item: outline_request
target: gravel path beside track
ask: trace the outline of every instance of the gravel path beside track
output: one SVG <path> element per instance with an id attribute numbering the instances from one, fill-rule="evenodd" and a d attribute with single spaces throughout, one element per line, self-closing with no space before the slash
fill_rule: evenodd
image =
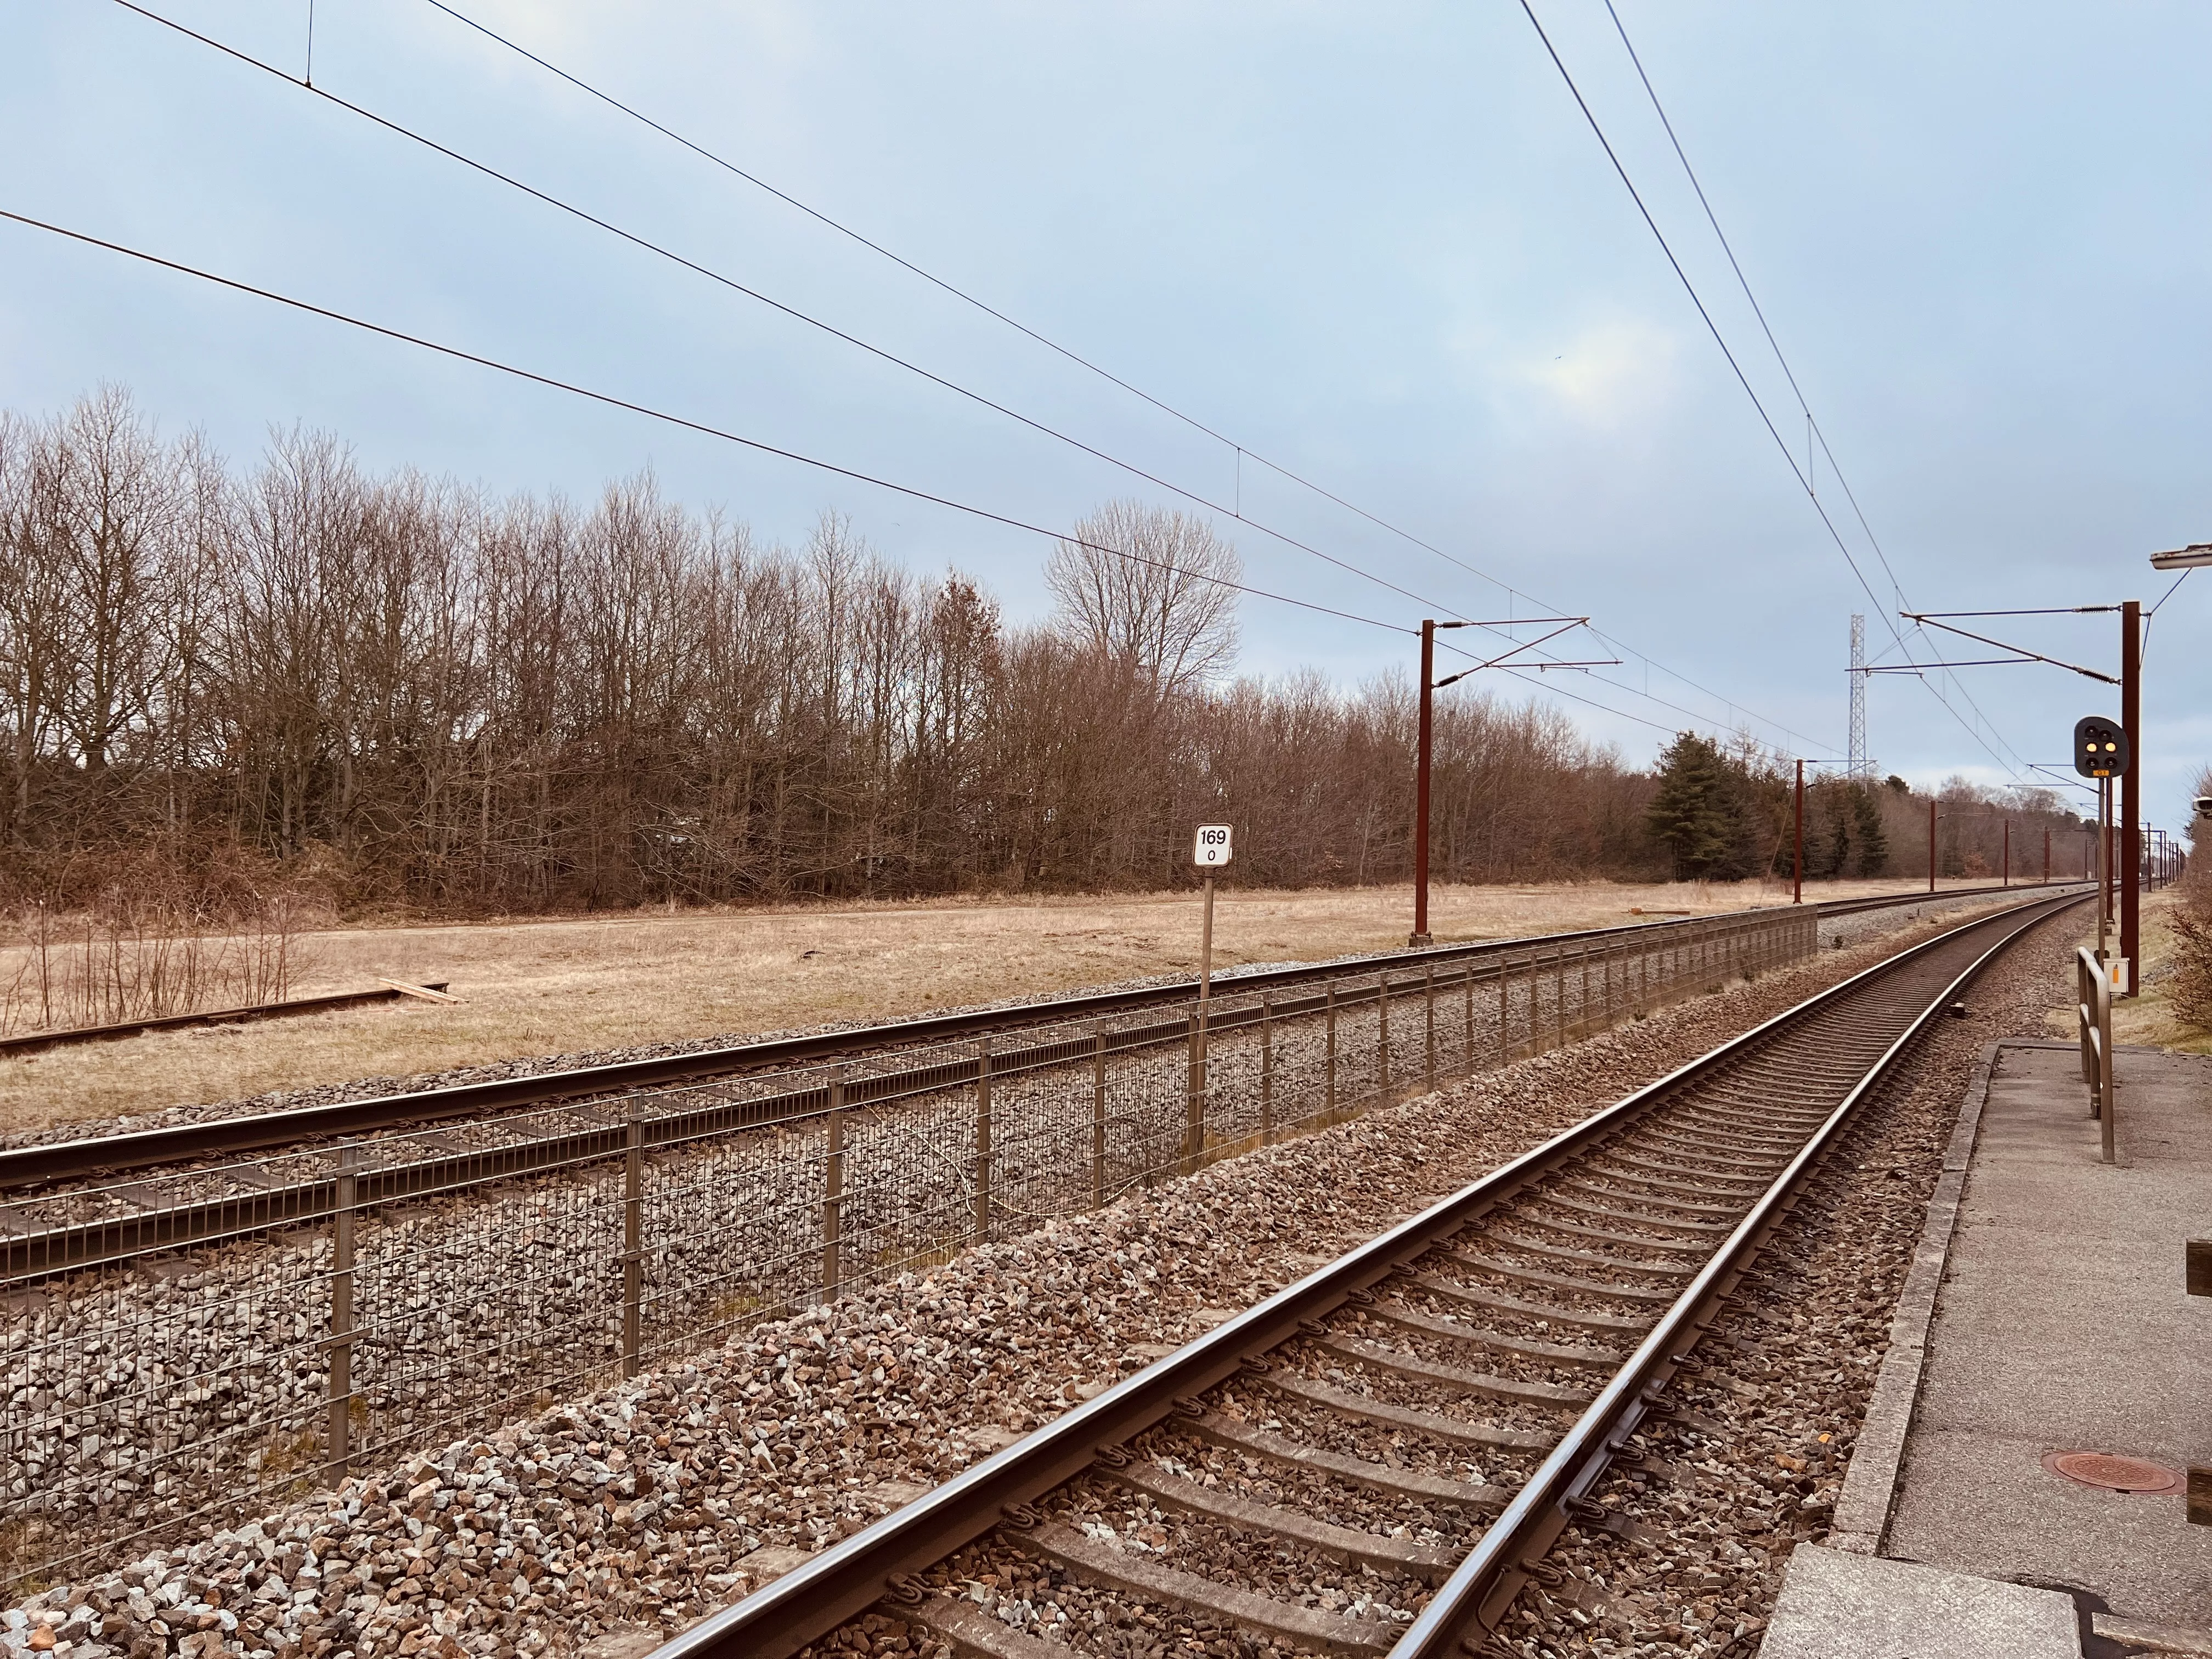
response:
<path id="1" fill-rule="evenodd" d="M 1211 1322 L 1209 1310 L 1239 1308 L 1588 1113 L 1886 952 L 1887 945 L 1847 950 L 1336 1128 L 1247 1156 L 1113 1206 L 754 1332 L 720 1353 L 295 1504 L 257 1523 L 25 1602 L 26 1627 L 0 1632 L 0 1650 L 21 1649 L 43 1618 L 75 1642 L 70 1653 L 407 1654 L 574 1651 L 613 1627 L 677 1628 L 781 1564 L 747 1554 L 761 1547 L 817 1547 L 882 1512 Z M 2044 999 L 2021 990 L 1977 1000 L 2002 1012 L 1947 1027 L 1941 1052 L 1970 1054 L 1996 1029 L 2035 1029 Z M 1833 1246 L 1873 1251 L 1893 1234 L 1905 1257 L 1932 1164 L 1905 1182 L 1861 1172 L 1902 1218 L 1891 1229 Z M 1887 1317 L 1880 1295 L 1835 1305 L 1875 1346 Z M 1744 1608 L 1770 1590 L 1778 1549 L 1738 1574 Z M 1839 1407 L 1855 1424 L 1880 1347 L 1871 1356 Z M 1947 1073 L 1916 1094 L 1933 1121 L 1953 1085 Z M 1813 1388 L 1814 1343 L 1805 1343 L 1801 1393 Z M 1681 1592 L 1659 1574 L 1655 1606 Z M 1794 1403 L 1781 1433 L 1797 1436 Z"/>

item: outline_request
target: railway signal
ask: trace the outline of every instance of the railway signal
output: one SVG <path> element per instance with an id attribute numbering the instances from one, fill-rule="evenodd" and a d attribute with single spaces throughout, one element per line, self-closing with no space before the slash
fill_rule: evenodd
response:
<path id="1" fill-rule="evenodd" d="M 2126 727 L 2107 717 L 2093 715 L 2078 720 L 2074 730 L 2074 765 L 2079 775 L 2096 780 L 2098 805 L 2099 899 L 2098 963 L 2106 964 L 2114 994 L 2124 995 L 2130 992 L 2131 937 L 2124 908 L 2120 957 L 2116 961 L 2107 961 L 2107 935 L 2113 878 L 2112 817 L 2112 779 L 2118 776 L 2133 783 L 2131 742 Z M 2133 867 L 2126 874 L 2132 882 Z"/>
<path id="2" fill-rule="evenodd" d="M 2077 722 L 2074 734 L 2074 763 L 2077 773 L 2088 778 L 2108 779 L 2126 772 L 2131 754 L 2127 732 L 2116 722 L 2101 716 L 2088 716 Z"/>
<path id="3" fill-rule="evenodd" d="M 2118 722 L 2118 748 L 2100 751 L 2119 763 L 2108 773 L 2081 767 L 2083 736 L 2077 726 L 2076 766 L 2086 775 L 2100 778 L 2100 823 L 2110 817 L 2112 782 L 2118 781 L 2118 834 L 2101 836 L 2100 841 L 2118 840 L 2118 847 L 2100 851 L 2117 888 L 2122 962 L 2134 961 L 2139 953 L 2142 861 L 2140 769 L 2136 764 L 2127 735 L 2140 727 L 2142 612 L 2140 601 L 2128 600 L 2118 605 L 1946 613 L 1899 612 L 1908 619 L 2013 654 L 2001 658 L 1964 661 L 1893 665 L 1867 672 L 1921 672 L 1924 669 L 2033 664 L 2062 668 L 2119 689 L 2121 707 Z M 1959 627 L 1942 618 L 2112 613 L 2121 617 L 2119 674 L 2114 676 Z M 2187 570 L 2212 562 L 2212 544 L 2200 544 L 2152 556 L 2154 568 Z M 2134 994 L 2124 978 L 2114 994 L 2124 996 Z M 1931 890 L 1933 861 L 1931 819 Z"/>

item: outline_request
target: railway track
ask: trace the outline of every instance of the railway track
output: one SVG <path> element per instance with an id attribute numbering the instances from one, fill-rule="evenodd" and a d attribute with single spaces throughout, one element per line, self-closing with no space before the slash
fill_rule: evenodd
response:
<path id="1" fill-rule="evenodd" d="M 1863 972 L 1732 1041 L 1300 1280 L 667 1643 L 653 1659 L 790 1656 L 870 1609 L 975 1655 L 1034 1659 L 1113 1651 L 1105 1632 L 1198 1630 L 1302 1652 L 1420 1659 L 1480 1650 L 1565 1528 L 1620 1525 L 1589 1497 L 1617 1460 L 1635 1459 L 1653 1480 L 1686 1477 L 1664 1455 L 1668 1383 L 1796 1200 L 1803 1179 L 1912 1042 L 1992 958 L 2025 932 L 2087 896 L 2039 900 L 1948 931 Z M 1016 1589 L 989 1613 L 965 1592 L 986 1582 Z"/>
<path id="2" fill-rule="evenodd" d="M 0 1150 L 0 1194 L 9 1194 L 392 1131 L 764 1073 L 1183 1002 L 1194 995 L 1196 981 L 1179 980 L 1130 990 L 1081 994 L 1010 1007 L 947 1014 L 795 1037 L 346 1102 Z M 1214 982 L 1223 993 L 1291 992 L 1334 977 L 1449 969 L 1529 951 L 1576 948 L 1760 915 L 1754 911 L 1379 954 L 1351 960 L 1224 976 Z M 2021 890 L 1993 886 L 1882 896 L 1817 905 L 1821 919 Z M 307 1208 L 269 1211 L 276 1222 L 316 1212 Z"/>

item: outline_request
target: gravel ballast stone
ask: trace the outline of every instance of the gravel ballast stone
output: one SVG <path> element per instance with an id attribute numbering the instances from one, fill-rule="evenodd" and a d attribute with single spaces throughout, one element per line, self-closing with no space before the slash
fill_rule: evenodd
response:
<path id="1" fill-rule="evenodd" d="M 26 1599 L 0 1650 L 27 1651 L 38 1629 L 71 1630 L 71 1654 L 236 1653 L 252 1656 L 578 1652 L 593 1642 L 678 1628 L 769 1576 L 769 1568 L 846 1534 L 1101 1385 L 1243 1305 L 1618 1097 L 1881 955 L 1885 946 L 1848 948 L 1370 1115 L 1231 1160 L 1118 1203 L 754 1330 L 715 1353 L 304 1498 L 256 1522 Z M 1437 1447 L 1459 1479 L 1471 1479 L 1468 1449 Z M 885 1631 L 884 1651 L 923 1651 L 914 1634 Z M 1978 1044 L 1989 1035 L 1984 1017 L 1946 1024 Z"/>

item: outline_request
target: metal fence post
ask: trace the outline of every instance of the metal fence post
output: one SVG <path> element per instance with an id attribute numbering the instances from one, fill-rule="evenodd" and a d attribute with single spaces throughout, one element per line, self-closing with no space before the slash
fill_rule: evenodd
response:
<path id="1" fill-rule="evenodd" d="M 360 1142 L 347 1142 L 337 1147 L 328 1342 L 329 1362 L 326 1421 L 326 1477 L 333 1485 L 347 1474 L 350 1460 L 352 1389 L 351 1366 L 355 1334 L 356 1218 L 358 1201 L 358 1169 L 363 1156 Z"/>
<path id="2" fill-rule="evenodd" d="M 1261 1052 L 1260 1091 L 1261 1133 L 1263 1144 L 1270 1142 L 1273 1133 L 1273 1068 L 1272 992 L 1262 995 L 1260 1038 Z"/>
<path id="3" fill-rule="evenodd" d="M 1377 974 L 1378 1040 L 1378 1092 L 1387 1092 L 1390 1086 L 1390 1056 L 1388 1020 L 1388 997 L 1389 988 L 1387 974 Z"/>
<path id="4" fill-rule="evenodd" d="M 2100 1139 L 2100 1158 L 2106 1164 L 2114 1164 L 2117 1111 L 2116 1056 L 2113 1051 L 2113 1002 L 2112 981 L 2106 972 L 2100 971 L 2099 977 Z"/>
<path id="5" fill-rule="evenodd" d="M 1188 1074 L 1182 1172 L 1186 1175 L 1195 1172 L 1203 1148 L 1206 1080 L 1204 1012 L 1195 1009 L 1188 1018 Z"/>
<path id="6" fill-rule="evenodd" d="M 831 1066 L 827 1085 L 828 1110 L 826 1130 L 824 1194 L 822 1206 L 823 1278 L 824 1301 L 832 1300 L 839 1294 L 842 1282 L 841 1243 L 842 1236 L 842 1206 L 844 1186 L 844 1113 L 847 1068 L 842 1063 Z"/>
<path id="7" fill-rule="evenodd" d="M 1553 946 L 1554 1015 L 1555 1048 L 1564 1048 L 1567 1042 L 1564 993 L 1565 989 L 1564 965 L 1565 948 L 1564 945 Z"/>
<path id="8" fill-rule="evenodd" d="M 1326 989 L 1326 1048 L 1324 1109 L 1333 1112 L 1336 1101 L 1337 1042 L 1336 988 L 1333 981 Z"/>
<path id="9" fill-rule="evenodd" d="M 2092 1116 L 2100 1119 L 2100 1159 L 2109 1164 L 2115 1161 L 2116 1104 L 2115 1057 L 2112 1051 L 2112 999 L 2109 965 L 2084 947 L 2076 953 L 2077 993 L 2084 1076 L 2091 1087 Z"/>
<path id="10" fill-rule="evenodd" d="M 1091 1183 L 1092 1207 L 1102 1207 L 1105 1202 L 1106 1179 L 1107 1124 L 1106 1060 L 1107 1050 L 1107 1022 L 1102 1019 L 1093 1023 L 1093 1091 L 1091 1117 Z"/>
<path id="11" fill-rule="evenodd" d="M 641 1098 L 633 1095 L 625 1103 L 624 1141 L 622 1350 L 622 1373 L 626 1379 L 636 1376 L 640 1368 L 640 1321 L 642 1285 L 641 1240 L 643 1119 Z"/>
<path id="12" fill-rule="evenodd" d="M 975 1204 L 974 1241 L 978 1243 L 988 1242 L 991 1220 L 992 1147 L 991 1042 L 987 1037 L 978 1042 L 977 1097 L 975 1136 Z"/>
<path id="13" fill-rule="evenodd" d="M 1474 1070 L 1474 970 L 1471 962 L 1462 965 L 1463 1014 L 1462 1025 L 1462 1075 L 1472 1076 Z"/>
<path id="14" fill-rule="evenodd" d="M 1580 997 L 1577 1032 L 1577 1037 L 1587 1037 L 1593 1028 L 1593 1015 L 1590 963 L 1592 952 L 1590 945 L 1585 941 L 1580 948 Z"/>
<path id="15" fill-rule="evenodd" d="M 1428 964 L 1424 969 L 1425 1012 L 1425 1088 L 1432 1091 L 1436 1086 L 1437 1062 L 1435 989 L 1433 964 Z"/>
<path id="16" fill-rule="evenodd" d="M 1510 1065 L 1512 1059 L 1512 1044 L 1510 1039 L 1510 1012 L 1511 966 L 1510 960 L 1500 956 L 1498 976 L 1498 1064 L 1501 1068 Z"/>

